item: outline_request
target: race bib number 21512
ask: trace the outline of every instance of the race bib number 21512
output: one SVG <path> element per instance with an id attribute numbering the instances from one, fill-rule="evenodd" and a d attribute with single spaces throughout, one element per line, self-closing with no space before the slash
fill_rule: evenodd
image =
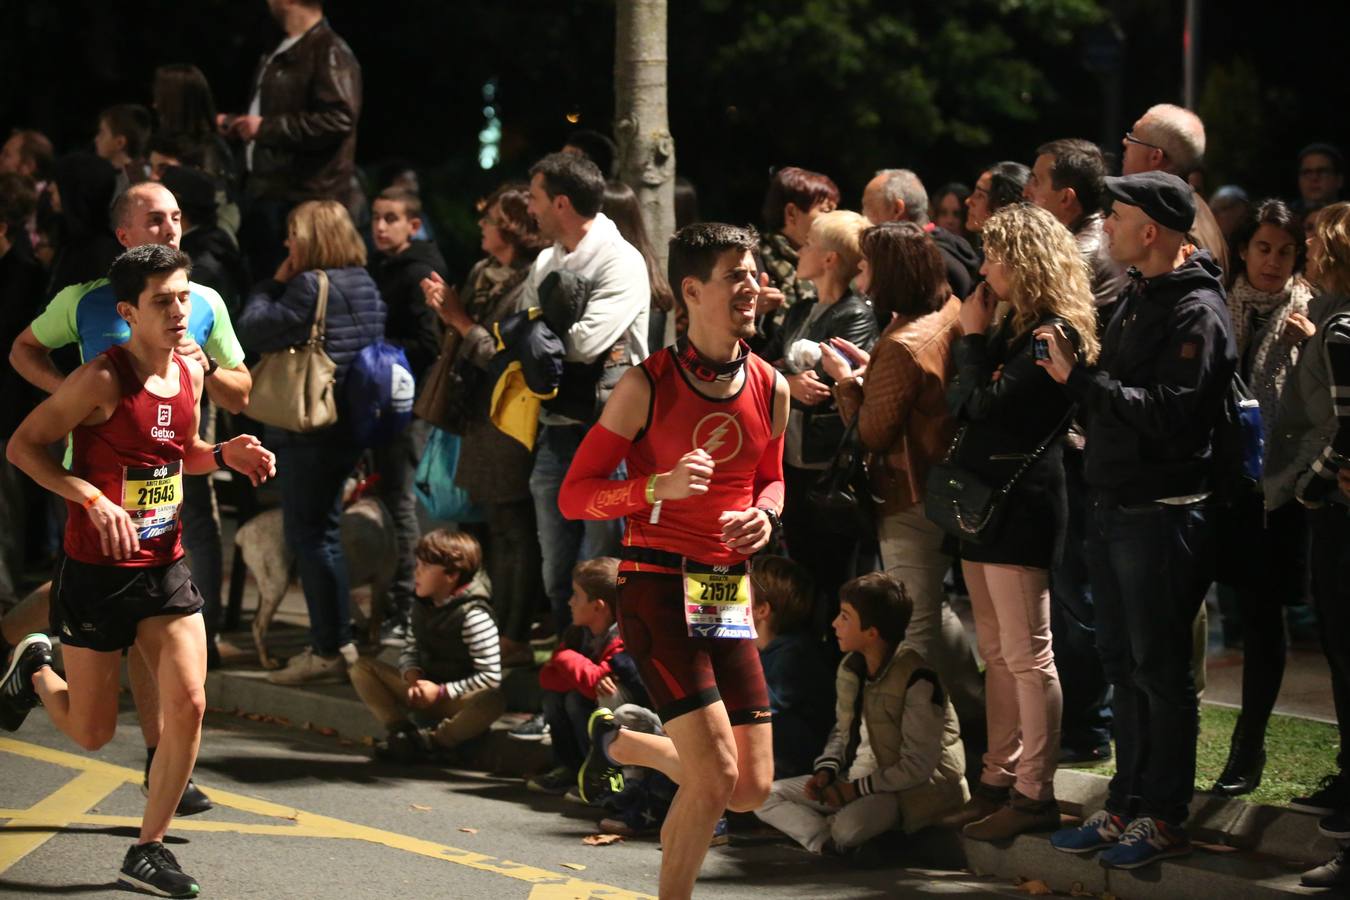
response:
<path id="1" fill-rule="evenodd" d="M 748 568 L 745 564 L 733 567 L 703 565 L 686 560 L 683 569 L 684 603 L 686 624 L 689 636 L 704 637 L 754 639 L 756 635 L 752 615 L 752 591 Z"/>

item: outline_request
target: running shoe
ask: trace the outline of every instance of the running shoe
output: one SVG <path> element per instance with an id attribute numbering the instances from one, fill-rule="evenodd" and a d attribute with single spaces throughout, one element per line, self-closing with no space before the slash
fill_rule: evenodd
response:
<path id="1" fill-rule="evenodd" d="M 213 809 L 213 803 L 202 790 L 195 785 L 194 781 L 190 778 L 175 810 L 175 816 L 181 817 L 194 815 Z M 149 797 L 148 771 L 141 785 L 142 795 Z"/>
<path id="2" fill-rule="evenodd" d="M 9 665 L 0 684 L 0 726 L 11 733 L 20 727 L 31 709 L 41 702 L 32 684 L 32 677 L 41 667 L 52 665 L 51 644 L 45 634 L 35 633 L 24 637 L 14 648 Z"/>
<path id="3" fill-rule="evenodd" d="M 563 795 L 576 786 L 577 776 L 576 771 L 566 766 L 560 765 L 545 773 L 527 779 L 526 784 L 527 789 L 536 792 L 553 795 Z"/>
<path id="4" fill-rule="evenodd" d="M 1190 854 L 1193 848 L 1184 830 L 1152 817 L 1143 816 L 1133 820 L 1126 829 L 1115 846 L 1103 852 L 1098 861 L 1104 868 L 1135 869 L 1168 858 L 1178 857 Z"/>
<path id="5" fill-rule="evenodd" d="M 596 803 L 607 795 L 621 792 L 624 787 L 624 779 L 621 767 L 608 756 L 606 749 L 612 735 L 616 734 L 621 728 L 608 708 L 601 707 L 593 711 L 588 721 L 589 752 L 577 776 L 579 796 L 588 803 Z"/>
<path id="6" fill-rule="evenodd" d="M 184 873 L 172 853 L 159 842 L 134 845 L 128 850 L 118 878 L 118 883 L 159 896 L 181 898 L 196 897 L 200 890 L 195 879 Z"/>
<path id="7" fill-rule="evenodd" d="M 1090 816 L 1077 827 L 1062 829 L 1051 835 L 1050 840 L 1053 847 L 1064 852 L 1079 854 L 1087 853 L 1117 843 L 1127 828 L 1127 822 L 1121 817 L 1104 810 L 1100 810 Z"/>
<path id="8" fill-rule="evenodd" d="M 1325 776 L 1318 785 L 1318 789 L 1309 795 L 1292 798 L 1287 805 L 1292 809 L 1318 815 L 1329 815 L 1340 809 L 1350 808 L 1350 777 L 1339 773 Z"/>

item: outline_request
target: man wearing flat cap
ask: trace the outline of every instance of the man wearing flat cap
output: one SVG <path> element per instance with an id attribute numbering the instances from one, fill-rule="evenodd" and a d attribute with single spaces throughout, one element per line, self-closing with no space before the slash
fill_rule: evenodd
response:
<path id="1" fill-rule="evenodd" d="M 1214 544 L 1208 501 L 1211 489 L 1211 442 L 1237 360 L 1219 267 L 1206 249 L 1186 255 L 1186 235 L 1196 216 L 1194 193 L 1185 181 L 1169 173 L 1153 171 L 1105 180 L 1114 205 L 1105 226 L 1113 259 L 1129 268 L 1130 279 L 1104 336 L 1100 360 L 1094 369 L 1077 363 L 1069 341 L 1052 326 L 1035 333 L 1049 342 L 1049 358 L 1039 363 L 1077 401 L 1086 424 L 1084 478 L 1089 488 L 1088 563 L 1097 615 L 1097 645 L 1107 679 L 1112 685 L 1117 766 L 1105 807 L 1079 826 L 1056 833 L 1051 840 L 1058 849 L 1081 854 L 1102 848 L 1101 864 L 1128 869 L 1191 852 L 1184 825 L 1194 788 L 1198 708 L 1192 669 L 1192 624 L 1212 577 Z"/>

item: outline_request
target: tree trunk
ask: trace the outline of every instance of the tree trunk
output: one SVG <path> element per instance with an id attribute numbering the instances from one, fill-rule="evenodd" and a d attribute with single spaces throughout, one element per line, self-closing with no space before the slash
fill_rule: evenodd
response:
<path id="1" fill-rule="evenodd" d="M 668 242 L 674 230 L 674 142 L 669 130 L 667 92 L 667 0 L 616 0 L 615 90 L 616 94 L 614 133 L 619 152 L 619 177 L 636 192 L 649 238 L 663 272 L 666 266 Z"/>

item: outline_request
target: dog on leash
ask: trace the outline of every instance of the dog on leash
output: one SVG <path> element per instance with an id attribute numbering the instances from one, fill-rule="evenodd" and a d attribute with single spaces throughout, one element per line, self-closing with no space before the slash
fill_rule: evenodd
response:
<path id="1" fill-rule="evenodd" d="M 340 522 L 341 540 L 349 578 L 349 588 L 371 585 L 371 612 L 368 621 L 372 641 L 378 641 L 383 609 L 394 581 L 397 559 L 394 524 L 386 506 L 373 496 L 362 496 L 344 509 Z M 245 563 L 258 585 L 260 594 L 258 610 L 252 622 L 252 634 L 261 665 L 267 669 L 275 669 L 281 664 L 266 651 L 266 636 L 276 612 L 295 575 L 295 555 L 284 539 L 282 510 L 278 508 L 259 513 L 240 527 L 235 538 Z"/>

